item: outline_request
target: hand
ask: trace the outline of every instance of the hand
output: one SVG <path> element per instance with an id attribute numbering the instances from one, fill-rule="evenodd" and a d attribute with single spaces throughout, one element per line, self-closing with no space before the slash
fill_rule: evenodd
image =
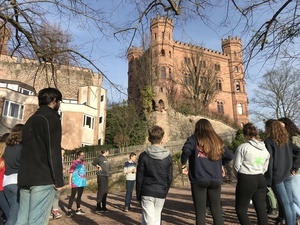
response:
<path id="1" fill-rule="evenodd" d="M 53 187 L 57 190 L 55 191 L 60 191 L 64 188 L 62 187 Z"/>
<path id="2" fill-rule="evenodd" d="M 102 171 L 102 167 L 99 165 L 97 165 L 98 171 Z"/>
<path id="3" fill-rule="evenodd" d="M 132 173 L 135 173 L 136 171 L 135 167 L 133 170 L 132 168 Z"/>
<path id="4" fill-rule="evenodd" d="M 222 167 L 222 177 L 225 177 L 226 176 L 226 172 L 223 166 Z"/>
<path id="5" fill-rule="evenodd" d="M 188 172 L 187 168 L 183 168 L 185 169 L 182 169 L 182 174 L 183 174 L 187 175 L 188 173 Z"/>

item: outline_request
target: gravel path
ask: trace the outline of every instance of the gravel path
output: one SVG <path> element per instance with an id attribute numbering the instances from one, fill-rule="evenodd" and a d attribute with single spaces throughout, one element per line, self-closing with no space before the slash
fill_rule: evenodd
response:
<path id="1" fill-rule="evenodd" d="M 96 193 L 88 192 L 84 192 L 82 200 L 82 210 L 86 212 L 84 215 L 75 215 L 70 218 L 66 218 L 64 214 L 67 204 L 69 195 L 62 195 L 60 200 L 60 205 L 63 212 L 63 217 L 56 220 L 50 220 L 49 225 L 99 225 L 97 224 L 106 225 L 115 225 L 122 224 L 126 225 L 133 224 L 140 224 L 141 218 L 141 209 L 133 196 L 132 209 L 128 212 L 123 212 L 125 192 L 109 193 L 107 207 L 110 212 L 103 213 L 99 215 L 94 213 L 95 207 L 95 199 Z M 162 225 L 167 225 L 171 224 L 178 225 L 191 225 L 195 224 L 195 218 L 190 189 L 171 188 L 166 200 L 162 215 Z M 229 225 L 234 224 L 239 224 L 234 209 L 234 198 L 235 184 L 224 184 L 222 187 L 223 216 L 225 223 Z M 257 224 L 256 215 L 251 205 L 248 213 L 252 221 L 252 224 Z M 207 224 L 213 224 L 211 216 L 207 216 Z M 269 224 L 274 224 L 274 217 L 269 218 Z M 73 208 L 75 208 L 75 204 L 74 202 Z"/>

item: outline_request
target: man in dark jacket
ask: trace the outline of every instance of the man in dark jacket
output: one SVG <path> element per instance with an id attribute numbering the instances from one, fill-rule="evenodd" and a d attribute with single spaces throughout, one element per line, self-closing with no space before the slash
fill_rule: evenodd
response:
<path id="1" fill-rule="evenodd" d="M 140 154 L 138 162 L 136 182 L 136 190 L 137 200 L 141 202 L 142 210 L 142 225 L 151 224 L 161 224 L 161 214 L 167 194 L 171 185 L 172 179 L 172 159 L 168 150 L 162 147 L 164 132 L 162 128 L 158 126 L 152 126 L 148 131 L 148 139 L 151 144 L 144 152 Z"/>
<path id="2" fill-rule="evenodd" d="M 61 123 L 60 118 L 57 112 L 59 108 L 62 99 L 62 95 L 60 91 L 54 88 L 46 88 L 39 91 L 38 98 L 40 108 L 27 120 L 23 129 L 21 160 L 18 178 L 18 185 L 20 189 L 20 206 L 16 225 L 39 225 L 48 224 L 49 216 L 56 191 L 63 187 L 63 172 L 61 150 Z"/>

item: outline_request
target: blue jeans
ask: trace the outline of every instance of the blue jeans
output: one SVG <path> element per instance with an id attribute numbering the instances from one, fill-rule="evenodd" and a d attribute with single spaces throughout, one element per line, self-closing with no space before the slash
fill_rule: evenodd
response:
<path id="1" fill-rule="evenodd" d="M 15 221 L 16 223 L 19 207 L 19 189 L 17 185 L 18 184 L 11 184 L 4 187 L 4 193 L 7 200 L 9 204 L 9 214 L 8 219 L 6 223 L 6 225 L 15 225 Z"/>
<path id="2" fill-rule="evenodd" d="M 282 182 L 278 184 L 273 185 L 272 188 L 278 200 L 283 208 L 285 216 L 286 224 L 287 225 L 295 225 L 296 221 L 296 214 L 293 201 L 292 184 L 292 178 L 291 176 Z"/>
<path id="3" fill-rule="evenodd" d="M 10 207 L 9 209 L 9 204 L 6 197 L 5 196 L 4 191 L 0 191 L 0 207 L 5 215 L 6 220 L 7 219 L 9 215 Z"/>
<path id="4" fill-rule="evenodd" d="M 18 214 L 18 219 L 15 225 L 48 225 L 49 217 L 56 192 L 56 191 L 53 185 L 44 185 L 42 186 L 34 186 L 29 189 L 20 189 L 20 206 Z"/>
<path id="5" fill-rule="evenodd" d="M 300 174 L 296 174 L 296 175 L 292 177 L 292 184 L 293 200 L 296 213 L 297 216 L 300 217 L 300 193 L 299 189 L 300 185 Z"/>
<path id="6" fill-rule="evenodd" d="M 126 188 L 125 203 L 125 207 L 130 207 L 130 205 L 132 197 L 132 193 L 134 188 L 135 180 L 126 180 Z"/>

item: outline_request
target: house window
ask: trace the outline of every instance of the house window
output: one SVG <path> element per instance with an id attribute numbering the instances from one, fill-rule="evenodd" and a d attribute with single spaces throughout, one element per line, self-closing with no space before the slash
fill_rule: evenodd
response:
<path id="1" fill-rule="evenodd" d="M 101 95 L 101 102 L 105 101 L 104 100 L 104 95 Z"/>
<path id="2" fill-rule="evenodd" d="M 224 114 L 224 111 L 223 102 L 218 101 L 217 103 L 217 107 L 218 113 Z"/>
<path id="3" fill-rule="evenodd" d="M 163 66 L 161 69 L 161 76 L 162 78 L 166 78 L 166 68 Z"/>
<path id="4" fill-rule="evenodd" d="M 103 121 L 103 117 L 101 117 L 103 116 L 99 117 L 99 123 L 100 125 Z"/>
<path id="5" fill-rule="evenodd" d="M 23 118 L 23 114 L 24 106 L 20 104 L 6 100 L 5 101 L 4 103 L 3 116 L 16 118 L 17 119 L 21 119 Z"/>
<path id="6" fill-rule="evenodd" d="M 221 79 L 217 79 L 216 84 L 216 89 L 220 91 L 222 90 L 222 83 Z"/>
<path id="7" fill-rule="evenodd" d="M 241 91 L 240 86 L 240 82 L 237 81 L 236 84 L 236 92 L 240 92 Z"/>
<path id="8" fill-rule="evenodd" d="M 19 86 L 18 91 L 21 93 L 27 95 L 33 95 L 33 92 L 24 88 L 20 87 Z"/>
<path id="9" fill-rule="evenodd" d="M 161 51 L 161 55 L 164 56 L 165 56 L 165 50 L 163 48 Z"/>
<path id="10" fill-rule="evenodd" d="M 242 104 L 238 103 L 240 104 L 237 104 L 237 110 L 239 115 L 242 115 L 243 113 L 243 111 Z"/>
<path id="11" fill-rule="evenodd" d="M 94 118 L 90 116 L 86 115 L 84 115 L 83 122 L 83 127 L 93 129 L 94 127 Z"/>

